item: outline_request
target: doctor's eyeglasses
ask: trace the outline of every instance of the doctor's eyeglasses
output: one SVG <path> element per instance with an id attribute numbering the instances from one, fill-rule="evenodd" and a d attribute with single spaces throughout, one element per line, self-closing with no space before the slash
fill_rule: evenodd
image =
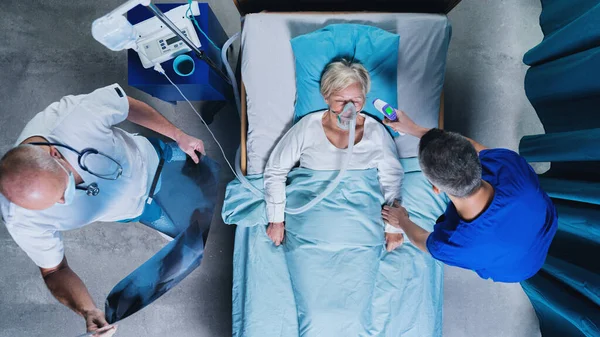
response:
<path id="1" fill-rule="evenodd" d="M 123 171 L 121 164 L 111 157 L 93 148 L 88 148 L 78 151 L 71 147 L 70 146 L 58 143 L 46 142 L 33 142 L 28 145 L 44 146 L 52 146 L 64 148 L 78 154 L 78 164 L 81 169 L 99 178 L 107 180 L 117 180 L 121 175 Z"/>

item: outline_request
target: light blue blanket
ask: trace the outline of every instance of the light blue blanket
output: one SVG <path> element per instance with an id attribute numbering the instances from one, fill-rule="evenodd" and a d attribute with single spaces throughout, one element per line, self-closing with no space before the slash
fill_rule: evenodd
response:
<path id="1" fill-rule="evenodd" d="M 266 234 L 266 214 L 264 201 L 257 198 L 236 180 L 228 185 L 222 213 L 225 223 L 238 225 L 234 253 L 233 317 L 233 335 L 246 337 L 337 336 L 396 336 L 408 337 L 441 336 L 442 288 L 442 265 L 407 242 L 391 254 L 384 251 L 384 227 L 381 217 L 382 198 L 376 172 L 372 170 L 348 171 L 334 192 L 309 211 L 299 215 L 286 215 L 286 233 L 284 246 L 275 247 Z M 434 194 L 429 184 L 418 170 L 418 164 L 415 159 L 402 160 L 406 172 L 403 184 L 403 205 L 408 208 L 413 221 L 431 231 L 435 221 L 445 210 L 447 199 Z M 322 190 L 337 172 L 316 171 L 300 168 L 289 173 L 287 192 L 288 206 L 295 207 L 304 204 Z M 262 176 L 250 176 L 251 183 L 262 190 Z"/>

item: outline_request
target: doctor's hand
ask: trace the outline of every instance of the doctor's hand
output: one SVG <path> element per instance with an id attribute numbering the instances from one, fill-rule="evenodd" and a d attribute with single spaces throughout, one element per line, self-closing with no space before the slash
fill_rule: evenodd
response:
<path id="1" fill-rule="evenodd" d="M 275 246 L 278 246 L 283 242 L 284 238 L 285 227 L 283 222 L 277 222 L 275 223 L 269 223 L 266 232 L 270 239 L 274 242 Z"/>
<path id="2" fill-rule="evenodd" d="M 187 134 L 180 130 L 179 130 L 174 139 L 177 143 L 181 150 L 188 154 L 197 165 L 199 161 L 198 155 L 194 152 L 197 151 L 203 155 L 205 155 L 205 150 L 204 145 L 202 140 L 198 139 Z"/>
<path id="3" fill-rule="evenodd" d="M 410 223 L 409 216 L 407 210 L 403 207 L 395 200 L 393 206 L 384 206 L 382 210 L 382 216 L 385 222 L 393 226 L 404 230 L 405 224 Z"/>
<path id="4" fill-rule="evenodd" d="M 114 335 L 117 329 L 117 325 L 109 325 L 105 318 L 105 314 L 100 310 L 96 308 L 92 310 L 85 313 L 84 316 L 86 323 L 87 332 L 95 331 L 94 337 L 110 337 Z"/>
<path id="5" fill-rule="evenodd" d="M 412 121 L 404 111 L 395 109 L 397 117 L 397 121 L 391 121 L 386 117 L 383 122 L 386 125 L 390 127 L 395 131 L 400 133 L 407 134 L 420 138 L 428 131 L 428 129 L 421 127 Z"/>

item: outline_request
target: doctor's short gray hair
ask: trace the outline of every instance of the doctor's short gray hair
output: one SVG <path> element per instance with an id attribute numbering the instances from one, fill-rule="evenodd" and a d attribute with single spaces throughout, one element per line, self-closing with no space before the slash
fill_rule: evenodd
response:
<path id="1" fill-rule="evenodd" d="M 358 83 L 361 85 L 365 98 L 371 87 L 371 81 L 369 73 L 362 64 L 355 62 L 351 62 L 345 59 L 341 59 L 332 62 L 327 65 L 321 78 L 320 89 L 321 93 L 324 98 L 328 98 L 333 94 L 348 87 L 349 86 Z"/>
<path id="2" fill-rule="evenodd" d="M 457 133 L 434 128 L 427 132 L 421 139 L 419 145 L 419 162 L 423 173 L 428 180 L 441 191 L 455 197 L 462 198 L 470 196 L 478 190 L 482 183 L 482 169 L 478 153 L 468 139 Z"/>
<path id="3" fill-rule="evenodd" d="M 35 145 L 22 144 L 8 151 L 0 160 L 0 192 L 8 198 L 7 194 L 21 193 L 28 188 L 30 184 L 34 184 L 40 176 L 39 172 L 47 172 L 60 175 L 63 170 L 58 162 L 43 149 Z"/>

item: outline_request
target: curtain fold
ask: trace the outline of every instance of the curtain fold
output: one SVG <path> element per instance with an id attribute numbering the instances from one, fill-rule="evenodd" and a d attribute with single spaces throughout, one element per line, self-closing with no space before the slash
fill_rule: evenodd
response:
<path id="1" fill-rule="evenodd" d="M 600 161 L 600 153 L 599 149 L 600 141 L 600 128 L 596 129 L 557 133 L 540 135 L 528 136 L 523 137 L 520 144 L 522 149 L 521 155 L 525 156 L 531 162 L 544 162 L 548 161 L 557 162 L 590 161 Z M 573 144 L 577 144 L 576 149 Z"/>
<path id="2" fill-rule="evenodd" d="M 575 289 L 580 293 L 592 301 L 597 305 L 600 305 L 600 276 L 583 268 L 577 266 L 553 257 L 548 257 L 543 270 L 555 278 L 571 288 Z"/>
<path id="3" fill-rule="evenodd" d="M 538 315 L 543 336 L 600 336 L 600 0 L 542 0 L 540 23 L 544 36 L 543 41 L 524 56 L 524 62 L 530 66 L 525 79 L 526 94 L 544 126 L 546 134 L 523 137 L 520 144 L 520 152 L 529 162 L 551 162 L 551 169 L 539 177 L 541 186 L 550 196 L 557 208 L 559 217 L 559 227 L 542 270 L 532 278 L 522 282 L 522 287 L 530 299 Z"/>
<path id="4" fill-rule="evenodd" d="M 600 245 L 600 208 L 594 208 L 590 205 L 573 205 L 555 200 L 555 205 L 560 216 L 559 219 L 559 228 L 563 231 L 573 235 L 577 235 L 584 239 L 588 240 Z"/>
<path id="5" fill-rule="evenodd" d="M 542 187 L 550 197 L 556 199 L 576 201 L 586 203 L 600 205 L 600 183 L 596 182 L 550 178 L 542 177 L 538 178 Z"/>

